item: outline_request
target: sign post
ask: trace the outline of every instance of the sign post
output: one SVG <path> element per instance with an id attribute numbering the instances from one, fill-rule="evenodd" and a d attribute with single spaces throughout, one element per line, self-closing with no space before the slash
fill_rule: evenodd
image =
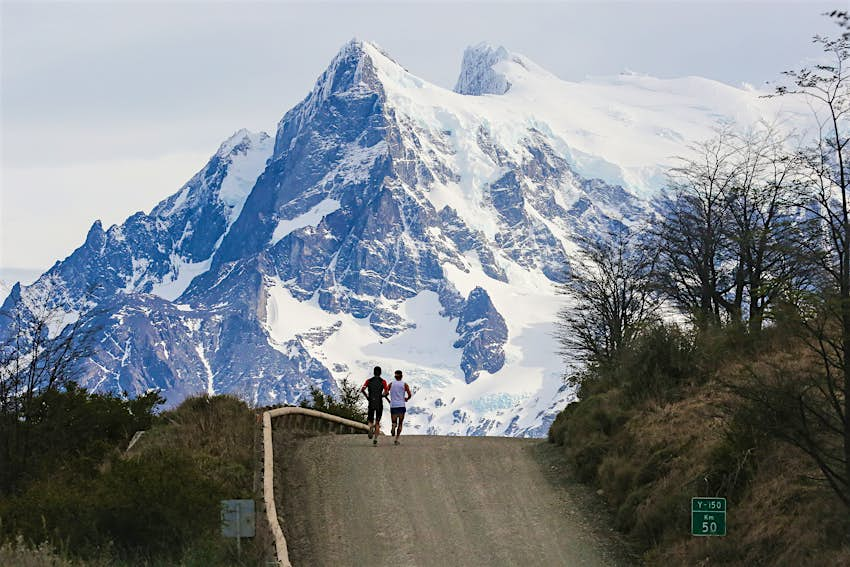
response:
<path id="1" fill-rule="evenodd" d="M 237 540 L 237 553 L 241 557 L 241 538 L 246 537 L 254 537 L 255 533 L 255 510 L 254 501 L 249 499 L 243 499 L 241 500 L 225 500 L 221 501 L 221 523 L 222 535 L 225 537 L 235 537 Z"/>
<path id="2" fill-rule="evenodd" d="M 691 500 L 691 534 L 695 536 L 726 536 L 726 511 L 727 507 L 725 498 L 706 497 L 693 497 Z"/>

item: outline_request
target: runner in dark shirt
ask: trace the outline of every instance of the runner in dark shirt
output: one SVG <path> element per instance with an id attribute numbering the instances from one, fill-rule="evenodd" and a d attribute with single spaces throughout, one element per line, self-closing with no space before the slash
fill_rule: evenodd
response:
<path id="1" fill-rule="evenodd" d="M 369 427 L 369 438 L 373 440 L 373 445 L 377 445 L 383 408 L 383 398 L 387 396 L 388 386 L 386 381 L 381 378 L 381 368 L 376 366 L 373 372 L 373 376 L 365 381 L 361 389 L 368 402 L 368 411 L 367 420 Z"/>

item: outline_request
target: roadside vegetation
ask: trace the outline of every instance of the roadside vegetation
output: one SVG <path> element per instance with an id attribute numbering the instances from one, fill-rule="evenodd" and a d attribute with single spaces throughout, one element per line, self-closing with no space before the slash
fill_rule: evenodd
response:
<path id="1" fill-rule="evenodd" d="M 785 380 L 794 380 L 796 370 L 811 369 L 816 363 L 796 337 L 793 328 L 772 326 L 749 345 L 733 330 L 688 335 L 671 326 L 660 326 L 644 334 L 639 341 L 606 367 L 589 370 L 581 376 L 580 399 L 559 415 L 550 431 L 549 440 L 562 446 L 579 479 L 594 486 L 613 509 L 616 526 L 642 551 L 647 565 L 844 565 L 850 563 L 850 514 L 828 486 L 813 459 L 785 440 L 779 423 L 770 424 L 771 414 L 737 394 L 738 387 L 749 387 L 750 373 L 783 368 Z M 697 496 L 718 496 L 727 498 L 727 536 L 707 538 L 690 536 L 690 498 Z"/>
<path id="2" fill-rule="evenodd" d="M 89 351 L 91 333 L 82 322 L 71 323 L 57 336 L 52 331 L 65 314 L 50 298 L 62 295 L 49 293 L 22 301 L 8 317 L 10 331 L 0 345 L 0 565 L 41 566 L 214 566 L 263 565 L 273 552 L 259 505 L 257 509 L 255 538 L 242 541 L 240 553 L 234 540 L 221 537 L 221 501 L 228 499 L 261 499 L 257 480 L 259 412 L 231 395 L 189 397 L 174 409 L 160 411 L 164 400 L 156 391 L 135 398 L 89 392 L 74 381 L 79 371 L 77 364 Z M 301 405 L 360 421 L 366 420 L 358 389 L 345 380 L 337 397 L 314 388 L 311 399 Z"/>
<path id="3" fill-rule="evenodd" d="M 15 480 L 15 489 L 0 495 L 0 538 L 0 565 L 250 565 L 263 564 L 263 537 L 243 541 L 241 557 L 237 557 L 235 541 L 220 536 L 220 500 L 254 497 L 254 412 L 240 400 L 225 396 L 190 398 L 175 409 L 155 416 L 153 410 L 161 400 L 155 393 L 129 401 L 110 395 L 90 394 L 70 382 L 60 389 L 37 396 L 38 402 L 49 409 L 29 436 L 36 445 L 26 472 Z M 122 451 L 137 430 L 147 430 L 129 452 Z"/>
<path id="4" fill-rule="evenodd" d="M 568 378 L 577 388 L 579 401 L 568 406 L 550 427 L 549 440 L 562 446 L 580 479 L 595 486 L 615 512 L 617 528 L 630 536 L 649 565 L 850 565 L 850 80 L 850 39 L 847 13 L 830 14 L 842 28 L 837 39 L 816 37 L 830 61 L 790 73 L 775 95 L 803 97 L 813 108 L 815 141 L 796 142 L 768 124 L 743 133 L 727 126 L 697 147 L 695 156 L 670 172 L 669 188 L 656 204 L 657 216 L 642 229 L 581 243 L 582 255 L 564 289 L 570 304 L 560 317 L 563 354 L 585 364 Z M 691 537 L 690 499 L 699 495 L 727 498 L 727 536 Z"/>
<path id="5" fill-rule="evenodd" d="M 261 565 L 264 554 L 262 536 L 243 546 L 242 557 L 237 557 L 235 543 L 220 536 L 220 500 L 254 497 L 254 469 L 255 412 L 240 400 L 225 396 L 189 398 L 173 410 L 155 413 L 164 400 L 155 391 L 135 398 L 89 392 L 75 383 L 79 362 L 89 350 L 91 333 L 80 320 L 67 326 L 57 336 L 54 331 L 65 314 L 53 301 L 60 293 L 26 297 L 7 317 L 9 332 L 0 345 L 0 565 Z M 129 452 L 125 450 L 137 431 L 146 431 Z"/>
<path id="6" fill-rule="evenodd" d="M 311 398 L 302 400 L 299 407 L 316 410 L 361 423 L 366 423 L 367 415 L 363 397 L 356 384 L 348 379 L 343 379 L 339 385 L 338 395 L 328 394 L 316 387 L 311 388 Z"/>

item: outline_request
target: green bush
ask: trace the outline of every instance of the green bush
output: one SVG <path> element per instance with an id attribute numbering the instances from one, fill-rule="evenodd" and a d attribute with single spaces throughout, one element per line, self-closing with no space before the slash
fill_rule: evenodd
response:
<path id="1" fill-rule="evenodd" d="M 586 434 L 601 433 L 607 437 L 616 433 L 628 421 L 628 413 L 621 407 L 620 394 L 617 390 L 570 404 L 557 416 L 550 429 L 550 439 L 554 442 L 563 445 L 581 441 Z"/>
<path id="2" fill-rule="evenodd" d="M 95 487 L 97 530 L 105 540 L 110 541 L 124 554 L 134 557 L 178 556 L 184 547 L 194 540 L 216 534 L 220 519 L 219 501 L 227 496 L 218 484 L 202 476 L 190 456 L 174 451 L 162 451 L 116 462 L 108 473 L 101 477 Z"/>
<path id="3" fill-rule="evenodd" d="M 78 477 L 66 470 L 29 483 L 26 490 L 13 497 L 0 501 L 0 515 L 3 519 L 2 530 L 7 542 L 19 537 L 29 543 L 50 541 L 54 546 L 88 555 L 99 546 L 107 544 L 96 530 L 96 520 L 94 496 L 95 480 L 86 474 Z"/>
<path id="4" fill-rule="evenodd" d="M 648 399 L 665 400 L 675 398 L 681 387 L 696 378 L 698 373 L 697 352 L 693 338 L 674 325 L 657 325 L 638 337 L 630 347 L 620 354 L 615 371 L 627 397 L 635 403 Z"/>
<path id="5" fill-rule="evenodd" d="M 628 419 L 628 415 L 619 407 L 619 391 L 615 391 L 604 394 L 597 395 L 577 403 L 570 404 L 558 415 L 549 432 L 550 440 L 564 446 L 566 454 L 574 467 L 578 478 L 584 482 L 591 482 L 596 480 L 599 468 L 605 458 L 616 446 L 614 438 Z"/>
<path id="6" fill-rule="evenodd" d="M 0 538 L 8 542 L 48 542 L 62 553 L 61 557 L 135 565 L 229 565 L 262 563 L 265 551 L 258 545 L 243 550 L 243 562 L 238 561 L 231 543 L 223 541 L 219 533 L 220 501 L 225 498 L 253 498 L 255 413 L 241 401 L 225 396 L 193 398 L 159 417 L 153 417 L 151 398 L 131 400 L 95 395 L 73 388 L 48 399 L 51 410 L 43 414 L 49 417 L 32 429 L 39 447 L 53 440 L 58 448 L 52 455 L 41 455 L 37 474 L 29 474 L 18 493 L 0 499 Z M 127 457 L 120 451 L 136 427 L 153 425 Z M 78 439 L 66 435 L 63 426 L 79 433 Z"/>
<path id="7" fill-rule="evenodd" d="M 229 492 L 229 498 L 250 498 L 253 484 L 254 456 L 254 435 L 257 425 L 257 416 L 244 402 L 232 396 L 225 395 L 189 397 L 175 409 L 165 412 L 157 418 L 155 427 L 138 442 L 139 452 L 163 451 L 178 449 L 191 456 L 198 471 L 205 478 L 214 480 Z"/>
<path id="8" fill-rule="evenodd" d="M 12 466 L 4 467 L 4 484 L 7 492 L 24 489 L 31 480 L 71 467 L 90 475 L 112 451 L 128 442 L 135 431 L 149 428 L 153 418 L 153 409 L 164 400 L 155 392 L 129 400 L 110 394 L 91 393 L 70 381 L 62 390 L 50 389 L 36 396 L 28 406 L 29 410 L 13 423 L 5 419 L 0 420 L 0 438 L 7 441 L 8 458 Z"/>
<path id="9" fill-rule="evenodd" d="M 621 390 L 625 395 L 623 407 L 632 407 L 650 399 L 661 401 L 675 398 L 683 386 L 699 381 L 705 376 L 704 363 L 707 358 L 697 346 L 697 337 L 685 332 L 676 325 L 659 323 L 645 329 L 608 361 L 589 365 L 568 378 L 569 383 L 576 386 L 579 399 L 585 401 L 614 390 Z M 731 343 L 731 339 L 724 336 Z"/>
<path id="10" fill-rule="evenodd" d="M 32 484 L 23 494 L 4 502 L 0 510 L 4 519 L 3 529 L 10 534 L 22 534 L 29 541 L 57 541 L 74 554 L 83 557 L 97 556 L 106 549 L 113 549 L 119 556 L 130 557 L 176 556 L 188 542 L 215 532 L 219 519 L 219 500 L 226 497 L 220 486 L 200 475 L 190 457 L 174 451 L 146 455 L 130 459 L 116 459 L 106 471 L 91 478 L 77 477 L 69 474 L 51 477 Z"/>
<path id="11" fill-rule="evenodd" d="M 367 414 L 363 407 L 363 399 L 356 385 L 345 378 L 340 385 L 339 395 L 327 394 L 315 387 L 311 388 L 311 400 L 302 400 L 300 407 L 313 409 L 361 423 L 366 423 Z"/>

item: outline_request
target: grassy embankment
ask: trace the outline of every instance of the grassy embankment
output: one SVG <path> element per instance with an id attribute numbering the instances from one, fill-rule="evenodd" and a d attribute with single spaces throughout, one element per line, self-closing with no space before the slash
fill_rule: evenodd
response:
<path id="1" fill-rule="evenodd" d="M 258 538 L 243 542 L 241 557 L 237 557 L 235 540 L 222 538 L 219 532 L 220 499 L 259 498 L 254 488 L 256 413 L 241 401 L 224 396 L 190 398 L 173 410 L 155 416 L 150 409 L 133 413 L 132 402 L 75 391 L 71 397 L 65 396 L 65 407 L 52 413 L 50 426 L 38 431 L 45 467 L 34 467 L 15 494 L 0 497 L 0 534 L 5 542 L 0 548 L 0 565 L 40 566 L 45 565 L 175 565 L 198 566 L 263 564 L 268 546 L 258 517 Z M 122 452 L 135 429 L 149 429 L 128 454 Z M 64 441 L 70 431 L 78 440 L 72 443 Z"/>
<path id="2" fill-rule="evenodd" d="M 550 431 L 550 440 L 562 446 L 579 479 L 596 487 L 614 511 L 616 527 L 637 545 L 648 565 L 720 565 L 825 566 L 850 565 L 850 516 L 826 484 L 817 467 L 801 451 L 781 441 L 736 390 L 754 373 L 770 372 L 792 380 L 818 365 L 812 354 L 785 330 L 768 329 L 757 340 L 729 331 L 697 338 L 663 327 L 647 335 L 609 367 L 592 369 L 580 378 L 580 401 L 570 405 L 558 416 Z M 690 498 L 696 496 L 723 496 L 728 500 L 726 537 L 695 537 L 690 535 Z"/>

